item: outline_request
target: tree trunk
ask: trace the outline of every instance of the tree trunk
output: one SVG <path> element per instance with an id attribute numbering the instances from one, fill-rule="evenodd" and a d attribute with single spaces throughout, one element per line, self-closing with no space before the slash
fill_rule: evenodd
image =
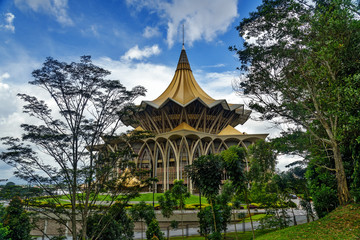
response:
<path id="1" fill-rule="evenodd" d="M 294 225 L 297 225 L 296 217 L 294 212 L 293 208 L 291 208 L 293 216 Z"/>
<path id="2" fill-rule="evenodd" d="M 255 238 L 255 234 L 253 224 L 252 218 L 250 210 L 250 205 L 248 199 L 247 192 L 245 189 L 245 198 L 247 206 L 248 212 L 250 219 L 252 231 L 253 237 L 254 240 Z"/>
<path id="3" fill-rule="evenodd" d="M 340 151 L 339 146 L 335 143 L 333 147 L 334 159 L 335 163 L 336 175 L 337 183 L 338 197 L 340 205 L 344 205 L 349 202 L 350 198 L 350 194 L 348 189 L 346 177 L 342 159 Z"/>
<path id="4" fill-rule="evenodd" d="M 183 216 L 183 210 L 181 207 L 181 223 L 182 235 L 182 239 L 184 239 L 184 231 Z"/>
<path id="5" fill-rule="evenodd" d="M 237 220 L 236 216 L 236 212 L 234 210 L 233 214 L 234 213 L 233 217 L 234 215 L 235 227 L 235 232 L 236 240 L 238 240 L 237 229 L 236 225 L 237 223 L 236 218 Z"/>
<path id="6" fill-rule="evenodd" d="M 72 235 L 73 239 L 77 239 L 77 234 L 76 217 L 76 190 L 74 186 L 73 186 L 71 198 L 71 202 L 72 206 L 71 211 L 71 223 Z"/>
<path id="7" fill-rule="evenodd" d="M 213 202 L 211 198 L 210 201 L 212 209 L 213 214 L 214 226 L 215 232 L 217 232 L 216 221 L 215 212 L 214 211 Z"/>

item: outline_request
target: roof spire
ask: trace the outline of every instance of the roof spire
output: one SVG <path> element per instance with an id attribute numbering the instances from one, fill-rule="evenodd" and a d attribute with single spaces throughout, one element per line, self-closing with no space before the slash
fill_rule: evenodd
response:
<path id="1" fill-rule="evenodd" d="M 182 25 L 183 29 L 183 36 L 182 49 L 185 49 L 184 44 L 184 24 Z"/>

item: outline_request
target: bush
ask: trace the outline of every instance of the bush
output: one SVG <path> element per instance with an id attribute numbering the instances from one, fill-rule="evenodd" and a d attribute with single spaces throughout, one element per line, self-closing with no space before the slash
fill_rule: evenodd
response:
<path id="1" fill-rule="evenodd" d="M 159 240 L 163 240 L 164 238 L 164 234 L 161 232 L 158 221 L 154 218 L 153 218 L 148 227 L 148 228 L 146 232 L 146 236 L 148 240 L 158 239 Z"/>
<path id="2" fill-rule="evenodd" d="M 31 228 L 30 219 L 28 215 L 24 209 L 23 208 L 22 200 L 18 196 L 14 196 L 16 197 L 13 197 L 9 204 L 9 205 L 6 209 L 6 214 L 4 217 L 4 226 L 9 228 L 10 231 L 7 237 L 12 239 L 13 240 L 30 240 L 32 239 L 30 235 Z"/>
<path id="3" fill-rule="evenodd" d="M 104 216 L 100 214 L 95 214 L 89 217 L 87 224 L 87 236 L 94 236 L 101 235 L 96 239 L 103 240 L 111 240 L 115 239 L 120 240 L 125 240 L 132 239 L 134 233 L 133 231 L 134 225 L 132 221 L 126 212 L 125 205 L 120 204 L 116 202 L 110 209 L 107 215 Z"/>

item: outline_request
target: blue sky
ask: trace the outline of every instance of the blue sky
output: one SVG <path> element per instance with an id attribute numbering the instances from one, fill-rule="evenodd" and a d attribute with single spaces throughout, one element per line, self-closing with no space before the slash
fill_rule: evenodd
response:
<path id="1" fill-rule="evenodd" d="M 18 91 L 48 97 L 26 83 L 31 80 L 31 72 L 40 67 L 46 57 L 50 56 L 61 61 L 78 61 L 81 55 L 91 55 L 94 63 L 112 71 L 112 79 L 118 79 L 127 87 L 142 85 L 148 89 L 147 96 L 142 99 L 152 100 L 162 92 L 170 82 L 174 73 L 182 45 L 182 25 L 185 25 L 185 45 L 190 63 L 196 79 L 205 91 L 215 98 L 226 99 L 232 103 L 243 103 L 247 100 L 233 92 L 231 83 L 240 76 L 236 68 L 240 64 L 233 52 L 227 51 L 230 45 L 241 45 L 242 41 L 235 29 L 239 22 L 260 4 L 261 0 L 175 0 L 169 1 L 155 0 L 0 0 L 0 136 L 19 136 L 21 132 L 18 126 L 23 122 L 30 121 L 21 111 L 22 104 L 16 96 Z M 270 133 L 273 137 L 278 133 L 279 129 L 269 129 L 270 123 L 261 123 L 250 120 L 238 129 L 250 133 Z M 10 178 L 12 170 L 0 162 L 0 178 Z"/>

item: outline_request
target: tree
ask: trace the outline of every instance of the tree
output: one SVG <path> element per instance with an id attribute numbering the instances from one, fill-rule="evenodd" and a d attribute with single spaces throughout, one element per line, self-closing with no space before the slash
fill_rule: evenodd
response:
<path id="1" fill-rule="evenodd" d="M 216 234 L 218 232 L 217 228 L 216 219 L 214 208 L 214 204 L 215 199 L 219 192 L 222 178 L 223 174 L 223 169 L 222 162 L 220 156 L 211 154 L 209 155 L 204 155 L 193 161 L 191 165 L 186 166 L 186 171 L 194 185 L 196 187 L 200 190 L 203 195 L 207 198 L 210 203 L 213 212 L 213 216 L 214 228 Z"/>
<path id="2" fill-rule="evenodd" d="M 87 236 L 96 236 L 92 239 L 105 240 L 126 240 L 133 239 L 134 231 L 134 224 L 132 220 L 125 209 L 125 205 L 120 203 L 114 203 L 104 217 L 103 214 L 99 213 L 92 214 L 89 218 L 87 222 Z"/>
<path id="3" fill-rule="evenodd" d="M 8 182 L 0 191 L 0 199 L 11 199 L 15 196 L 18 196 L 25 199 L 31 197 L 37 196 L 41 196 L 43 192 L 44 191 L 40 188 L 30 186 L 26 187 L 21 186 L 13 184 L 8 184 L 13 182 Z"/>
<path id="4" fill-rule="evenodd" d="M 184 239 L 184 234 L 183 215 L 183 210 L 185 207 L 185 203 L 186 199 L 190 197 L 190 193 L 188 192 L 187 187 L 188 186 L 184 185 L 184 180 L 180 179 L 181 180 L 175 180 L 172 189 L 170 190 L 174 200 L 177 202 L 177 206 L 178 206 L 181 212 L 181 218 L 182 232 L 182 236 Z"/>
<path id="5" fill-rule="evenodd" d="M 117 137 L 121 140 L 117 151 L 109 153 L 107 149 L 106 140 L 112 139 L 121 125 L 120 119 L 132 105 L 133 100 L 145 92 L 144 88 L 138 86 L 129 91 L 117 80 L 107 79 L 111 72 L 92 64 L 90 56 L 82 56 L 80 62 L 64 63 L 48 57 L 41 68 L 33 71 L 34 80 L 29 83 L 38 87 L 48 94 L 51 100 L 41 100 L 36 97 L 25 94 L 17 94 L 26 104 L 23 108 L 25 113 L 36 119 L 36 124 L 26 123 L 21 125 L 24 133 L 21 139 L 8 137 L 2 139 L 3 143 L 8 146 L 8 150 L 0 154 L 0 159 L 17 169 L 15 175 L 41 187 L 50 198 L 48 206 L 42 213 L 47 215 L 66 227 L 72 235 L 73 239 L 79 239 L 79 226 L 83 230 L 81 238 L 86 240 L 87 226 L 88 217 L 95 209 L 94 204 L 100 200 L 97 196 L 101 193 L 106 193 L 112 201 L 108 202 L 107 206 L 110 207 L 120 192 L 134 192 L 118 183 L 116 169 L 125 170 L 134 156 L 127 142 L 133 137 L 125 135 Z M 70 210 L 66 209 L 63 203 L 54 191 L 55 189 L 66 197 L 71 204 Z M 71 220 L 68 226 L 65 217 Z M 38 149 L 45 154 L 41 154 L 34 149 Z M 78 220 L 80 216 L 80 226 Z M 105 206 L 102 211 L 106 210 Z"/>
<path id="6" fill-rule="evenodd" d="M 148 205 L 143 201 L 139 203 L 132 206 L 132 207 L 130 210 L 130 214 L 132 217 L 133 221 L 139 221 L 140 219 L 141 225 L 141 239 L 143 239 L 143 221 L 144 219 L 147 225 L 148 226 L 155 217 L 155 215 L 154 208 Z"/>
<path id="7" fill-rule="evenodd" d="M 348 85 L 350 89 L 354 89 L 350 79 L 357 79 L 360 72 L 358 61 L 360 54 L 359 48 L 360 36 L 360 21 L 352 16 L 358 12 L 349 0 L 315 1 L 315 6 L 309 5 L 307 0 L 269 0 L 258 7 L 256 12 L 251 13 L 249 18 L 243 19 L 237 29 L 245 39 L 242 49 L 231 47 L 239 56 L 244 77 L 237 85 L 237 91 L 250 95 L 252 100 L 248 106 L 262 114 L 260 119 L 275 120 L 278 124 L 283 122 L 295 124 L 299 129 L 307 131 L 311 136 L 323 149 L 329 153 L 328 159 L 334 162 L 334 168 L 330 169 L 336 174 L 337 186 L 337 192 L 340 204 L 344 204 L 349 201 L 350 197 L 341 149 L 347 126 L 353 126 L 348 114 L 358 110 L 360 105 L 350 105 L 344 98 L 343 86 Z"/>
<path id="8" fill-rule="evenodd" d="M 4 227 L 6 226 L 3 226 L 3 223 L 0 223 L 0 240 L 10 240 L 8 239 L 10 238 L 6 237 L 10 235 L 10 231 L 8 226 Z"/>
<path id="9" fill-rule="evenodd" d="M 30 219 L 28 215 L 23 208 L 23 204 L 21 199 L 20 198 L 15 196 L 10 202 L 8 207 L 6 208 L 6 212 L 3 221 L 4 226 L 9 228 L 9 233 L 7 237 L 12 240 L 31 240 L 30 232 L 32 228 L 30 221 Z"/>
<path id="10" fill-rule="evenodd" d="M 218 226 L 220 225 L 221 229 L 224 233 L 224 239 L 226 239 L 226 236 L 227 224 L 231 222 L 232 208 L 229 204 L 234 196 L 234 189 L 231 181 L 227 181 L 223 184 L 221 194 L 218 195 L 216 199 L 216 205 L 218 206 L 219 210 L 219 215 L 220 215 L 218 219 L 220 220 Z M 236 227 L 236 223 L 235 226 L 235 232 L 237 233 Z"/>
<path id="11" fill-rule="evenodd" d="M 183 210 L 185 206 L 185 203 L 186 199 L 190 197 L 190 194 L 187 189 L 186 185 L 184 185 L 184 181 L 182 179 L 180 180 L 175 180 L 173 186 L 170 190 L 166 191 L 164 195 L 159 197 L 158 199 L 162 214 L 164 217 L 169 218 L 173 215 L 173 212 L 176 207 L 181 210 L 182 237 L 184 237 L 183 227 Z"/>
<path id="12" fill-rule="evenodd" d="M 8 237 L 10 234 L 9 226 L 4 226 L 3 221 L 4 221 L 4 217 L 6 213 L 6 211 L 5 207 L 1 204 L 0 205 L 0 240 L 6 240 L 10 239 Z"/>
<path id="13" fill-rule="evenodd" d="M 153 218 L 150 223 L 148 228 L 146 232 L 147 239 L 150 240 L 162 240 L 164 239 L 163 232 L 161 232 L 158 221 L 157 222 L 156 218 Z"/>
<path id="14" fill-rule="evenodd" d="M 257 142 L 249 147 L 248 156 L 250 163 L 249 176 L 251 179 L 253 181 L 265 183 L 271 179 L 275 172 L 275 170 L 277 155 L 274 151 L 272 144 L 263 140 L 258 140 Z"/>
<path id="15" fill-rule="evenodd" d="M 247 206 L 248 212 L 250 218 L 253 237 L 255 239 L 255 234 L 254 230 L 253 223 L 250 211 L 249 196 L 249 175 L 245 166 L 247 153 L 245 149 L 237 146 L 231 146 L 230 148 L 222 152 L 221 155 L 224 165 L 225 170 L 234 187 L 234 189 L 238 195 L 243 195 Z"/>
<path id="16" fill-rule="evenodd" d="M 159 196 L 158 199 L 158 200 L 161 210 L 162 215 L 167 218 L 170 218 L 173 214 L 174 209 L 177 203 L 175 199 L 173 197 L 171 193 L 171 191 L 166 191 L 163 196 Z"/>

